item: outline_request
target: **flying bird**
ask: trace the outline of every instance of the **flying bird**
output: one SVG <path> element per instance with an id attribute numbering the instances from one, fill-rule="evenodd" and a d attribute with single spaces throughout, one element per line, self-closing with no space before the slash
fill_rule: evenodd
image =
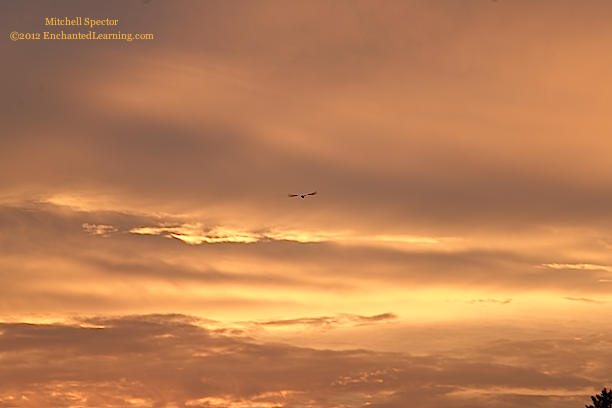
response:
<path id="1" fill-rule="evenodd" d="M 303 200 L 306 196 L 313 195 L 317 194 L 317 191 L 314 191 L 314 192 L 306 194 L 288 194 L 288 197 L 301 197 Z"/>

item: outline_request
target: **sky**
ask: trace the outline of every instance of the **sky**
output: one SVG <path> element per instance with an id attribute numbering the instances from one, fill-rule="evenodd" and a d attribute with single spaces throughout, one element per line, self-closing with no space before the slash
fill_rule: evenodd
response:
<path id="1" fill-rule="evenodd" d="M 0 3 L 0 55 L 0 408 L 469 408 L 572 408 L 591 403 L 589 397 L 612 385 L 612 188 L 610 107 L 612 103 L 612 2 L 551 0 L 279 1 L 192 1 L 128 0 L 107 2 L 7 0 Z M 46 25 L 47 21 L 79 19 L 80 25 Z M 90 39 L 61 38 L 62 34 L 87 35 Z M 115 25 L 90 25 L 105 20 L 117 20 Z M 305 198 L 287 196 L 315 192 Z"/>

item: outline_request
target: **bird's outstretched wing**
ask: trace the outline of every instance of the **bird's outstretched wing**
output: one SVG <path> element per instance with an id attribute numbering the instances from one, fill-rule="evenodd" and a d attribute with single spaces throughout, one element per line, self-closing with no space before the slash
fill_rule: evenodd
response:
<path id="1" fill-rule="evenodd" d="M 299 197 L 304 198 L 304 197 L 309 195 L 313 195 L 317 194 L 317 191 L 314 192 L 306 194 L 288 194 L 288 197 Z"/>

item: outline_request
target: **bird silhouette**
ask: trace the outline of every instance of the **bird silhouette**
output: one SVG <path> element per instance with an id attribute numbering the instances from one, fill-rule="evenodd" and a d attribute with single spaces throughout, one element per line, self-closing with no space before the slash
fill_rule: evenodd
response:
<path id="1" fill-rule="evenodd" d="M 288 197 L 301 197 L 299 198 L 304 199 L 306 196 L 313 195 L 317 194 L 317 191 L 314 191 L 314 192 L 306 194 L 288 194 Z"/>

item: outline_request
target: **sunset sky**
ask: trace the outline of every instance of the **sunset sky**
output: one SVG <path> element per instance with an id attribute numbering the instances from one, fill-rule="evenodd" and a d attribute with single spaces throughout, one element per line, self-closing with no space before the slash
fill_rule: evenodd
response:
<path id="1" fill-rule="evenodd" d="M 285 1 L 278 0 L 186 1 L 133 0 L 104 2 L 7 0 L 0 2 L 0 56 L 0 408 L 469 408 L 581 408 L 612 379 L 612 2 L 551 0 Z M 153 34 L 150 39 L 43 39 L 60 34 Z M 45 19 L 69 19 L 118 20 L 116 26 L 52 26 Z M 24 39 L 11 41 L 11 32 L 24 33 Z M 286 196 L 318 192 L 303 199 Z"/>

